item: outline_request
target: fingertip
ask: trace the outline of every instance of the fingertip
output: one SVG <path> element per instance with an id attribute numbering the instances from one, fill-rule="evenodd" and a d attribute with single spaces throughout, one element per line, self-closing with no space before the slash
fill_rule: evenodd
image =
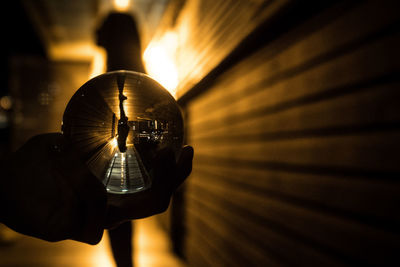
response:
<path id="1" fill-rule="evenodd" d="M 193 147 L 189 145 L 185 145 L 182 149 L 182 154 L 184 158 L 188 160 L 192 160 L 194 156 L 194 151 Z"/>
<path id="2" fill-rule="evenodd" d="M 192 170 L 192 163 L 194 155 L 194 151 L 193 147 L 189 145 L 185 145 L 182 149 L 182 151 L 180 159 L 178 163 L 178 181 L 177 186 L 178 186 L 183 183 L 190 174 Z"/>

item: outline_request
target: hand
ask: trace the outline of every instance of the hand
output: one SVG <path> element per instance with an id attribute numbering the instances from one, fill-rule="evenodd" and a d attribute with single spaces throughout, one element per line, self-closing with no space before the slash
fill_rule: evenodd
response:
<path id="1" fill-rule="evenodd" d="M 193 154 L 193 148 L 189 146 L 183 147 L 180 158 L 176 164 L 174 153 L 169 150 L 163 150 L 158 153 L 154 161 L 154 177 L 151 188 L 134 194 L 122 195 L 115 195 L 107 194 L 104 186 L 89 170 L 84 162 L 80 159 L 61 133 L 52 133 L 35 136 L 29 140 L 2 165 L 3 174 L 0 180 L 0 221 L 15 231 L 49 241 L 57 241 L 67 239 L 72 239 L 91 244 L 96 244 L 101 240 L 104 228 L 111 228 L 127 220 L 142 218 L 163 212 L 168 208 L 171 196 L 176 189 L 186 178 L 191 173 Z"/>
<path id="2" fill-rule="evenodd" d="M 90 173 L 85 163 L 80 161 L 73 150 L 67 145 L 62 133 L 49 133 L 35 136 L 29 140 L 9 158 L 1 179 L 0 196 L 1 200 L 1 221 L 17 232 L 50 241 L 56 241 L 66 239 L 73 239 L 87 243 L 94 244 L 100 241 L 104 229 L 102 224 L 104 220 L 106 207 L 106 191 L 100 181 Z"/>
<path id="3" fill-rule="evenodd" d="M 132 194 L 120 195 L 108 194 L 108 209 L 106 219 L 105 228 L 113 228 L 125 221 L 135 219 L 143 218 L 163 212 L 167 210 L 172 195 L 175 191 L 184 181 L 189 175 L 192 169 L 192 163 L 194 152 L 192 146 L 183 146 L 178 162 L 175 162 L 175 157 L 173 152 L 168 149 L 164 149 L 157 154 L 154 161 L 154 176 L 151 188 Z"/>

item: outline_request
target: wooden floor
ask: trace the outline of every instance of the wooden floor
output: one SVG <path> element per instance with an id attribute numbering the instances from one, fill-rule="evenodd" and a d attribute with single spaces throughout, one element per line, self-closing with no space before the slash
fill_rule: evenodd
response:
<path id="1" fill-rule="evenodd" d="M 55 243 L 51 243 L 18 234 L 7 229 L 1 224 L 0 233 L 2 233 L 0 243 L 0 267 L 23 267 L 27 266 L 46 267 L 110 267 L 115 266 L 110 251 L 107 235 L 105 234 L 102 241 L 98 245 L 93 246 L 73 241 L 64 241 Z M 156 220 L 152 217 L 147 219 L 139 220 L 135 222 L 134 250 L 134 261 L 136 267 L 184 267 L 184 264 L 170 252 L 170 245 L 168 240 L 164 233 L 159 227 Z"/>

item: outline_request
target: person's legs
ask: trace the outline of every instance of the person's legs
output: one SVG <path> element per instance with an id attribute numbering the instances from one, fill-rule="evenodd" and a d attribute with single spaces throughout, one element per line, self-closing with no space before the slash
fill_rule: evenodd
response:
<path id="1" fill-rule="evenodd" d="M 132 221 L 128 221 L 118 226 L 118 227 L 108 231 L 111 247 L 114 259 L 116 263 L 117 267 L 133 267 L 133 250 L 132 252 L 133 247 L 132 243 L 133 229 Z"/>

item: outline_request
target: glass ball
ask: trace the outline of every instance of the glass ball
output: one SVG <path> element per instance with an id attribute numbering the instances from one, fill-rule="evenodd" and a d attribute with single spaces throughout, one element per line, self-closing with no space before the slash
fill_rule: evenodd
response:
<path id="1" fill-rule="evenodd" d="M 152 179 L 153 159 L 161 149 L 171 149 L 178 158 L 183 142 L 183 120 L 181 111 L 177 103 L 167 90 L 147 75 L 130 71 L 113 71 L 98 76 L 85 83 L 72 97 L 67 106 L 63 116 L 62 130 L 63 134 L 95 176 L 102 181 L 109 193 L 119 194 L 134 193 L 151 187 Z"/>

